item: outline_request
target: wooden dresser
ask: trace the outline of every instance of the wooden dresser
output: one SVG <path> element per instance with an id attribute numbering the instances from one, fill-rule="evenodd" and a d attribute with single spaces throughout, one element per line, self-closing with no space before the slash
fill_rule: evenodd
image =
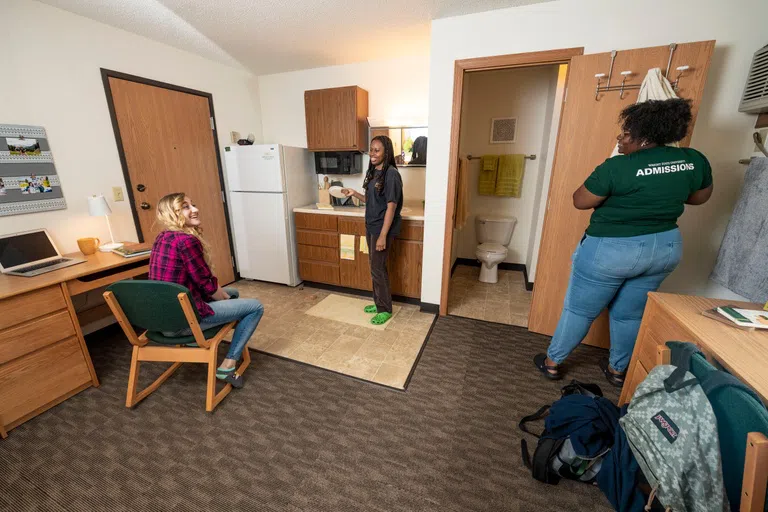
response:
<path id="1" fill-rule="evenodd" d="M 85 258 L 87 262 L 30 278 L 0 275 L 0 437 L 6 437 L 8 431 L 75 394 L 91 386 L 98 386 L 99 382 L 87 349 L 71 297 L 118 281 L 148 273 L 148 256 L 126 259 L 111 253 L 99 253 L 86 257 L 78 253 L 67 256 Z"/>

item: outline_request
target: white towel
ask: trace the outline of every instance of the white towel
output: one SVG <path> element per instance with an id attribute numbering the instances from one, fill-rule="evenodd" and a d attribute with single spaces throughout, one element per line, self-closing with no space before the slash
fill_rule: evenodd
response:
<path id="1" fill-rule="evenodd" d="M 678 97 L 669 81 L 663 75 L 660 68 L 654 68 L 649 70 L 641 85 L 636 104 L 650 100 L 664 100 L 676 98 Z M 611 157 L 619 155 L 618 150 L 618 142 L 611 155 Z M 673 145 L 677 148 L 677 142 Z"/>

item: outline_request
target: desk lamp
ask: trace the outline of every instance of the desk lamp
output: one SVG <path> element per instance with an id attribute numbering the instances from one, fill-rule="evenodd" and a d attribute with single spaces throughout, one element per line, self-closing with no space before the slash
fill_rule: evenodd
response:
<path id="1" fill-rule="evenodd" d="M 111 243 L 104 244 L 99 247 L 99 250 L 103 252 L 109 252 L 115 249 L 122 247 L 124 243 L 115 243 L 109 219 L 109 216 L 112 212 L 106 200 L 103 195 L 95 195 L 88 198 L 89 212 L 90 216 L 105 216 L 110 234 Z"/>

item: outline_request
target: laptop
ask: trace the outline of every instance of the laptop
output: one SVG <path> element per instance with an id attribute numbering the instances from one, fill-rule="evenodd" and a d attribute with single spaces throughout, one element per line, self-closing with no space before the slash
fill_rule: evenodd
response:
<path id="1" fill-rule="evenodd" d="M 0 272 L 11 275 L 32 277 L 87 261 L 83 259 L 63 257 L 45 229 L 31 231 L 7 235 L 0 235 Z"/>

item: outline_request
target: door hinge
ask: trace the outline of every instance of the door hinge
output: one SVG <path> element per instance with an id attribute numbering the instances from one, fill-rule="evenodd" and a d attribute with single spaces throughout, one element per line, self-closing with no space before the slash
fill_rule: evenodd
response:
<path id="1" fill-rule="evenodd" d="M 232 268 L 233 267 L 234 269 L 235 265 L 235 261 L 233 256 L 230 256 Z"/>
<path id="2" fill-rule="evenodd" d="M 565 87 L 563 99 L 563 103 L 565 103 L 567 99 L 567 93 L 568 89 L 566 88 Z"/>
<path id="3" fill-rule="evenodd" d="M 225 193 L 222 189 L 220 192 L 221 192 L 221 198 L 223 203 L 226 203 Z"/>
<path id="4" fill-rule="evenodd" d="M 215 130 L 215 126 L 214 119 L 211 115 L 211 117 L 209 117 L 211 128 L 213 130 Z"/>

